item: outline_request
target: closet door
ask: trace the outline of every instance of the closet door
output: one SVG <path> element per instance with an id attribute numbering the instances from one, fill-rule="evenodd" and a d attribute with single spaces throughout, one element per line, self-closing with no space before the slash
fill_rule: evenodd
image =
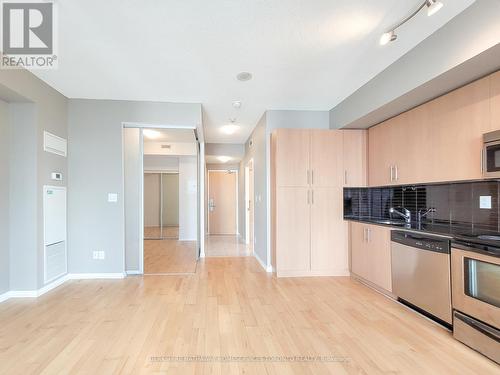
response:
<path id="1" fill-rule="evenodd" d="M 346 237 L 347 229 L 347 223 L 343 219 L 343 187 L 321 187 L 313 189 L 311 201 L 311 270 L 313 275 L 327 276 L 342 275 L 348 275 L 348 251 Z"/>
<path id="2" fill-rule="evenodd" d="M 276 151 L 275 155 L 276 171 L 276 185 L 280 187 L 286 186 L 291 187 L 306 187 L 309 183 L 309 168 L 310 138 L 309 130 L 299 129 L 278 129 L 276 132 Z"/>
<path id="3" fill-rule="evenodd" d="M 276 250 L 277 276 L 299 276 L 307 274 L 310 269 L 310 192 L 309 188 L 277 187 L 276 208 Z"/>
<path id="4" fill-rule="evenodd" d="M 343 136 L 342 131 L 330 130 L 311 130 L 311 186 L 316 187 L 337 187 L 343 185 Z"/>

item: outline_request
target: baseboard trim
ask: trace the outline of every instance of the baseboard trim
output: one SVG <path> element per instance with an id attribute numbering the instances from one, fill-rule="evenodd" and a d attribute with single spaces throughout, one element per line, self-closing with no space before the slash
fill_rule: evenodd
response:
<path id="1" fill-rule="evenodd" d="M 0 295 L 0 303 L 8 300 L 12 298 L 35 298 L 39 297 L 48 292 L 60 286 L 69 280 L 76 280 L 99 279 L 122 279 L 126 277 L 126 273 L 80 273 L 76 274 L 66 274 L 37 290 L 19 291 L 9 291 L 4 293 Z M 131 272 L 139 272 L 136 274 L 140 274 L 139 271 L 128 271 Z"/>
<path id="2" fill-rule="evenodd" d="M 263 261 L 258 255 L 255 251 L 253 254 L 254 257 L 265 271 L 268 273 L 272 273 L 273 271 L 273 269 L 271 265 L 266 265 Z"/>
<path id="3" fill-rule="evenodd" d="M 122 279 L 126 277 L 126 273 L 73 273 L 68 275 L 68 279 L 75 280 L 97 279 Z"/>
<path id="4" fill-rule="evenodd" d="M 137 270 L 130 270 L 126 271 L 126 274 L 129 275 L 140 275 L 142 274 L 141 271 Z"/>

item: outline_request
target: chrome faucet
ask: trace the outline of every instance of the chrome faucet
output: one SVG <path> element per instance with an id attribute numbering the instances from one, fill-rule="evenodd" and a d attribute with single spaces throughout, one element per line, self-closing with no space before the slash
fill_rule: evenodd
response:
<path id="1" fill-rule="evenodd" d="M 429 208 L 423 212 L 425 210 L 422 210 L 422 209 L 418 211 L 417 216 L 418 222 L 421 223 L 422 219 L 430 213 L 435 213 L 436 211 L 436 209 L 434 208 Z"/>
<path id="2" fill-rule="evenodd" d="M 400 209 L 404 211 L 402 212 L 399 211 L 393 207 L 392 206 L 389 210 L 390 213 L 392 214 L 396 214 L 404 218 L 407 224 L 410 224 L 411 222 L 411 212 L 407 209 L 403 207 L 403 208 Z"/>

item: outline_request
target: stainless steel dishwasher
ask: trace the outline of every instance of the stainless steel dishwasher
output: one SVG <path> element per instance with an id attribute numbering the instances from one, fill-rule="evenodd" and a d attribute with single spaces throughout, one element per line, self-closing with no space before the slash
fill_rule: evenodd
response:
<path id="1" fill-rule="evenodd" d="M 420 312 L 433 318 L 446 326 L 450 327 L 452 323 L 450 262 L 450 239 L 402 231 L 391 231 L 391 240 L 392 290 L 399 300 Z"/>

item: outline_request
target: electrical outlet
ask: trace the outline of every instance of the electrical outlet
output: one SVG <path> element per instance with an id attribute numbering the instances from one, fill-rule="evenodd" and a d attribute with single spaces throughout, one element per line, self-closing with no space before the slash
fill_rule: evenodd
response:
<path id="1" fill-rule="evenodd" d="M 93 259 L 96 260 L 104 260 L 105 258 L 105 251 L 93 251 Z"/>

